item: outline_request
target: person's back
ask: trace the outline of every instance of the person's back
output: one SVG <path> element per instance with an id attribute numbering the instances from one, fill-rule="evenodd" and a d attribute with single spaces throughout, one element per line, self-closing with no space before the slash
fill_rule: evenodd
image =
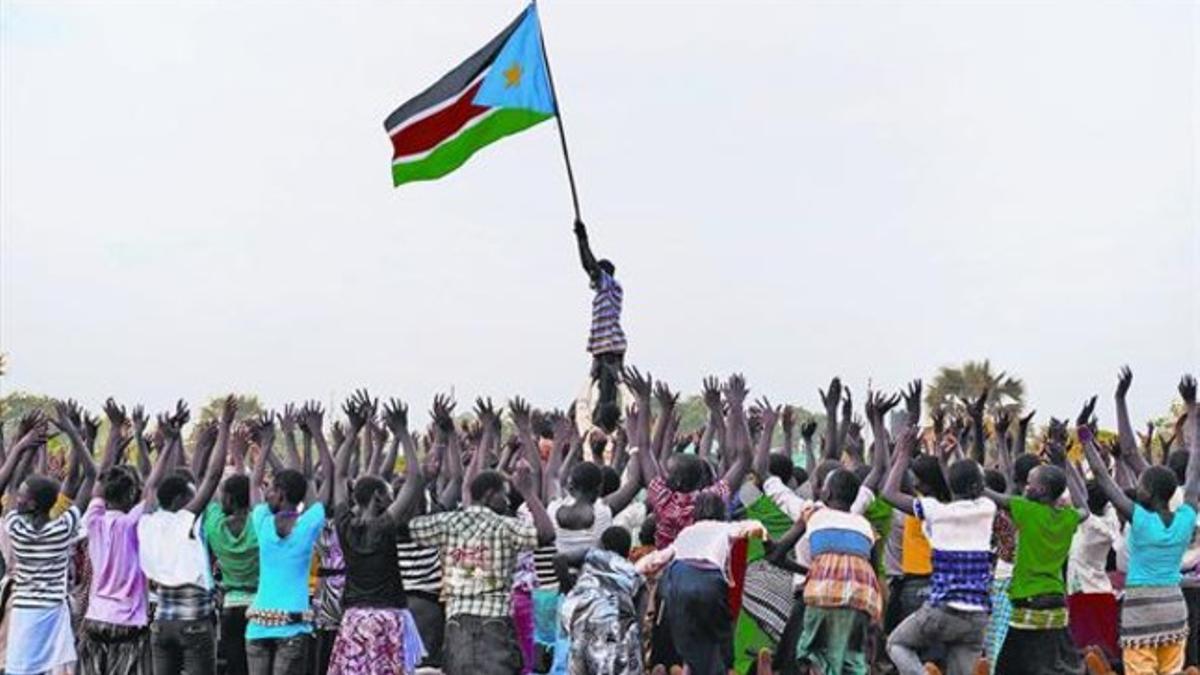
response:
<path id="1" fill-rule="evenodd" d="M 260 576 L 258 592 L 248 614 L 257 616 L 262 621 L 256 621 L 252 615 L 247 632 L 248 639 L 289 637 L 301 630 L 300 624 L 308 624 L 305 620 L 296 621 L 296 614 L 304 615 L 308 610 L 307 575 L 314 545 L 324 523 L 324 505 L 318 502 L 308 506 L 296 519 L 291 531 L 284 536 L 279 534 L 275 516 L 266 504 L 259 504 L 251 511 L 251 524 L 259 541 L 260 569 L 268 571 Z"/>

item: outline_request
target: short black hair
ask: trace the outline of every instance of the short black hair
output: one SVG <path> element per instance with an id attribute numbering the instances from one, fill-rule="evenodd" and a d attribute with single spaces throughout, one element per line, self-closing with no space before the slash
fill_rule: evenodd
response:
<path id="1" fill-rule="evenodd" d="M 1032 454 L 1026 453 L 1018 456 L 1013 463 L 1013 480 L 1018 485 L 1023 485 L 1027 483 L 1029 474 L 1042 463 L 1038 457 Z"/>
<path id="2" fill-rule="evenodd" d="M 131 500 L 138 483 L 136 478 L 128 467 L 120 464 L 105 471 L 100 477 L 102 488 L 102 498 L 109 503 L 119 503 Z"/>
<path id="3" fill-rule="evenodd" d="M 948 469 L 950 491 L 954 497 L 973 499 L 982 496 L 984 485 L 984 477 L 980 466 L 974 459 L 966 458 L 954 462 Z"/>
<path id="4" fill-rule="evenodd" d="M 1105 509 L 1109 501 L 1108 496 L 1097 481 L 1091 480 L 1086 483 L 1088 506 L 1090 512 L 1094 515 L 1099 516 L 1103 515 Z"/>
<path id="5" fill-rule="evenodd" d="M 798 467 L 793 467 L 793 476 L 797 485 L 803 485 L 809 478 L 809 474 L 804 468 Z"/>
<path id="6" fill-rule="evenodd" d="M 610 276 L 615 275 L 615 266 L 610 260 L 606 259 L 602 259 L 597 262 L 597 266 L 599 267 Z"/>
<path id="7" fill-rule="evenodd" d="M 835 460 L 827 460 L 820 461 L 816 467 L 813 475 L 814 483 L 814 495 L 819 495 L 824 486 L 825 481 L 829 474 L 842 468 L 841 463 Z"/>
<path id="8" fill-rule="evenodd" d="M 368 506 L 377 492 L 382 491 L 386 492 L 387 488 L 387 483 L 377 476 L 368 475 L 359 477 L 354 484 L 352 494 L 354 502 L 357 506 L 364 508 Z"/>
<path id="9" fill-rule="evenodd" d="M 1144 471 L 1139 479 L 1145 486 L 1153 499 L 1160 501 L 1165 504 L 1171 500 L 1179 484 L 1172 470 L 1161 466 L 1151 466 Z"/>
<path id="10" fill-rule="evenodd" d="M 231 506 L 236 509 L 241 509 L 248 508 L 250 504 L 249 494 L 250 488 L 250 478 L 243 474 L 234 474 L 225 479 L 221 486 L 222 493 L 228 497 Z"/>
<path id="11" fill-rule="evenodd" d="M 654 545 L 656 540 L 657 522 L 655 515 L 651 513 L 646 516 L 639 529 L 638 538 L 640 545 Z"/>
<path id="12" fill-rule="evenodd" d="M 584 461 L 572 467 L 569 478 L 571 487 L 577 492 L 590 497 L 598 497 L 603 484 L 603 474 L 599 466 L 589 461 Z"/>
<path id="13" fill-rule="evenodd" d="M 156 496 L 160 507 L 166 508 L 174 503 L 180 496 L 188 493 L 191 489 L 191 482 L 183 476 L 177 474 L 173 474 L 165 478 L 159 485 L 156 491 Z"/>
<path id="14" fill-rule="evenodd" d="M 720 496 L 711 492 L 702 492 L 695 497 L 693 509 L 693 518 L 694 522 L 699 522 L 705 520 L 711 520 L 724 521 L 728 510 L 724 501 Z"/>
<path id="15" fill-rule="evenodd" d="M 593 422 L 606 433 L 610 433 L 616 429 L 621 419 L 621 409 L 616 403 L 604 401 L 597 404 L 593 412 Z"/>
<path id="16" fill-rule="evenodd" d="M 848 507 L 852 505 L 856 499 L 861 483 L 858 477 L 851 471 L 840 468 L 828 474 L 826 478 L 827 494 L 828 501 L 833 501 Z"/>
<path id="17" fill-rule="evenodd" d="M 1060 498 L 1067 488 L 1066 475 L 1062 469 L 1053 465 L 1041 465 L 1035 472 L 1031 472 L 1030 477 L 1031 481 L 1035 478 L 1044 489 L 1044 495 L 1051 503 Z"/>
<path id="18" fill-rule="evenodd" d="M 913 474 L 922 484 L 926 495 L 943 502 L 949 502 L 952 498 L 951 493 L 948 485 L 947 485 L 938 460 L 930 455 L 921 454 L 912 461 L 911 468 Z"/>
<path id="19" fill-rule="evenodd" d="M 60 490 L 60 483 L 54 478 L 37 474 L 32 474 L 25 479 L 29 494 L 38 513 L 49 513 L 57 501 Z"/>
<path id="20" fill-rule="evenodd" d="M 779 453 L 770 453 L 768 460 L 768 473 L 772 476 L 779 478 L 783 483 L 787 484 L 793 478 L 794 472 L 794 465 L 790 458 L 783 454 Z"/>
<path id="21" fill-rule="evenodd" d="M 601 534 L 601 545 L 604 550 L 611 551 L 623 557 L 628 557 L 632 544 L 632 539 L 630 533 L 624 527 L 616 526 L 610 526 Z"/>
<path id="22" fill-rule="evenodd" d="M 998 493 L 1005 493 L 1008 488 L 1008 481 L 1004 474 L 1000 471 L 995 469 L 986 469 L 984 475 L 984 482 L 988 489 Z"/>
<path id="23" fill-rule="evenodd" d="M 678 492 L 692 492 L 700 488 L 704 475 L 704 464 L 700 458 L 694 455 L 678 453 L 671 455 L 668 460 L 669 464 L 667 480 L 669 487 Z"/>
<path id="24" fill-rule="evenodd" d="M 621 477 L 615 468 L 608 466 L 601 467 L 602 481 L 601 496 L 607 496 L 617 491 L 620 487 Z"/>
<path id="25" fill-rule="evenodd" d="M 472 500 L 477 502 L 482 500 L 487 493 L 497 490 L 503 492 L 506 486 L 505 477 L 497 471 L 491 470 L 486 470 L 479 473 L 470 483 L 469 490 Z"/>
<path id="26" fill-rule="evenodd" d="M 170 475 L 181 477 L 189 483 L 196 484 L 197 480 L 193 471 L 188 467 L 179 466 L 175 468 Z"/>
<path id="27" fill-rule="evenodd" d="M 1186 476 L 1190 453 L 1186 450 L 1175 450 L 1168 454 L 1166 462 L 1167 467 L 1174 473 L 1178 484 L 1182 485 L 1186 483 Z"/>
<path id="28" fill-rule="evenodd" d="M 302 473 L 293 469 L 284 469 L 275 474 L 273 483 L 276 488 L 282 492 L 284 497 L 288 502 L 297 504 L 303 501 L 307 492 L 307 481 Z M 327 478 L 331 480 L 336 480 L 336 478 Z"/>

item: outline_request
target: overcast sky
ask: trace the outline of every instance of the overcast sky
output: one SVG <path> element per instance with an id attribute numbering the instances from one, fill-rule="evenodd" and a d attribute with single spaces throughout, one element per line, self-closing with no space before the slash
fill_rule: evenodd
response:
<path id="1" fill-rule="evenodd" d="M 1111 393 L 1120 364 L 1134 367 L 1133 416 L 1163 414 L 1182 371 L 1200 372 L 1200 10 L 1196 3 L 625 3 L 546 0 L 540 9 L 586 219 L 598 254 L 612 258 L 625 288 L 629 360 L 689 391 L 707 374 L 744 370 L 754 391 L 817 407 L 816 389 L 837 372 L 858 392 L 869 381 L 890 389 L 943 365 L 984 358 L 1024 380 L 1040 417 L 1074 414 L 1085 395 L 1101 393 L 1103 422 L 1111 426 Z M 585 381 L 590 293 L 573 245 L 570 200 L 555 128 L 551 122 L 487 148 L 447 179 L 392 189 L 383 117 L 483 45 L 522 9 L 520 2 L 1 2 L 0 27 L 0 345 L 10 363 L 0 387 L 99 402 L 110 394 L 160 407 L 179 395 L 195 401 L 229 390 L 258 393 L 269 406 L 309 396 L 326 400 L 361 385 L 424 403 L 452 385 L 460 398 L 523 393 L 542 405 L 563 404 Z"/>

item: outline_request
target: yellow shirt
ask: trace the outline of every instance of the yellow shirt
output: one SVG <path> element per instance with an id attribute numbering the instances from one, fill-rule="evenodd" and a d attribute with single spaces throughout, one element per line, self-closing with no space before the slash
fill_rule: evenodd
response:
<path id="1" fill-rule="evenodd" d="M 920 520 L 914 516 L 906 515 L 904 522 L 901 557 L 901 570 L 904 574 L 919 575 L 930 575 L 932 571 L 932 550 L 929 542 L 923 532 Z"/>

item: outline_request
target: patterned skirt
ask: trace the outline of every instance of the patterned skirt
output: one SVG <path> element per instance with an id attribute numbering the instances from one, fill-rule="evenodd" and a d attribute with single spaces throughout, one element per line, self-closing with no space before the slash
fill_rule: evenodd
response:
<path id="1" fill-rule="evenodd" d="M 1122 648 L 1159 646 L 1185 641 L 1188 635 L 1187 608 L 1180 586 L 1151 586 L 1147 587 L 1126 587 L 1121 609 L 1120 644 Z"/>
<path id="2" fill-rule="evenodd" d="M 328 671 L 328 675 L 391 675 L 397 673 L 412 674 L 417 665 L 425 655 L 425 650 L 411 613 L 406 609 L 370 608 L 352 607 L 345 609 L 333 648 Z"/>
<path id="3" fill-rule="evenodd" d="M 989 666 L 989 673 L 994 673 L 998 657 L 1009 629 L 1009 622 L 1012 611 L 1012 605 L 1008 593 L 1012 578 L 997 578 L 993 580 L 992 595 L 992 611 L 990 623 L 985 638 L 985 651 Z"/>

